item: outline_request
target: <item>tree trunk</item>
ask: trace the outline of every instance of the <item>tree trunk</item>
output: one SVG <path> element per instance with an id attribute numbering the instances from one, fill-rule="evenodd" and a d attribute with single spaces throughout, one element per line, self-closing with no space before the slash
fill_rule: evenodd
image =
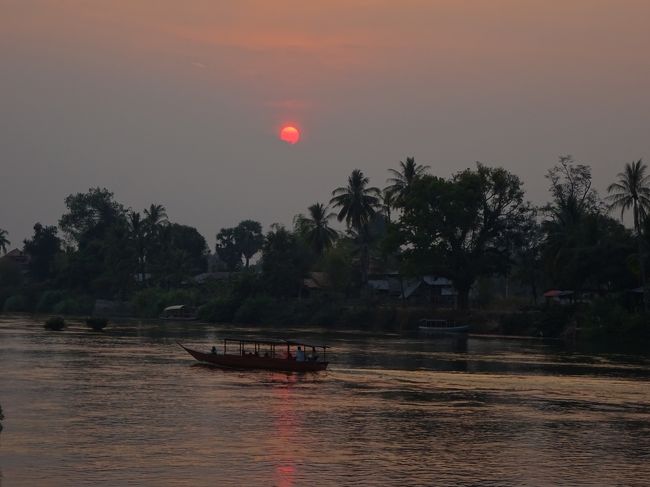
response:
<path id="1" fill-rule="evenodd" d="M 362 244 L 361 267 L 361 277 L 363 285 L 367 284 L 368 280 L 369 262 L 369 252 L 368 245 L 365 243 Z"/>
<path id="2" fill-rule="evenodd" d="M 643 295 L 642 294 L 643 300 L 644 311 L 646 312 L 649 310 L 648 295 L 646 283 L 645 260 L 644 244 L 642 236 L 640 232 L 637 233 L 638 244 L 638 248 L 640 271 L 641 283 Z"/>
<path id="3" fill-rule="evenodd" d="M 637 203 L 635 200 L 633 209 L 634 213 L 634 223 L 637 235 L 638 253 L 640 274 L 642 291 L 643 308 L 646 313 L 649 309 L 648 296 L 646 283 L 645 262 L 645 257 L 643 236 L 641 230 L 641 224 L 639 216 L 639 212 Z"/>

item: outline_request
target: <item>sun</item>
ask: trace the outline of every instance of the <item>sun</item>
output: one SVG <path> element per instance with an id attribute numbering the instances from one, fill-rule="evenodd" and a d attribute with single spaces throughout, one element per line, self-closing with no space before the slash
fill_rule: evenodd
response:
<path id="1" fill-rule="evenodd" d="M 295 127 L 291 125 L 283 126 L 280 132 L 280 139 L 283 141 L 288 143 L 292 145 L 296 144 L 300 138 L 300 134 L 299 130 Z"/>

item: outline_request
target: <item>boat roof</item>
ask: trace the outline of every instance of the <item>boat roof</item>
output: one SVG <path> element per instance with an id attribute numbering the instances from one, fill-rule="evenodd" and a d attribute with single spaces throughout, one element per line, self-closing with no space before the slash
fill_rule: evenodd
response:
<path id="1" fill-rule="evenodd" d="M 292 340 L 276 339 L 258 339 L 246 338 L 230 337 L 226 337 L 222 339 L 225 341 L 256 344 L 279 345 L 300 346 L 318 348 L 332 348 L 328 346 L 320 344 L 313 344 L 307 343 L 303 341 Z"/>
<path id="2" fill-rule="evenodd" d="M 164 311 L 181 310 L 185 308 L 187 306 L 183 305 L 173 305 L 165 308 L 164 307 Z"/>

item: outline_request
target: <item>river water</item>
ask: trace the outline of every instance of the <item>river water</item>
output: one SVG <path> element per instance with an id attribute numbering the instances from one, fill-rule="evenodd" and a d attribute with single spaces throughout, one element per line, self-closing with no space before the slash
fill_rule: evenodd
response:
<path id="1" fill-rule="evenodd" d="M 45 331 L 40 323 L 23 317 L 0 317 L 0 401 L 5 417 L 0 435 L 0 487 L 29 486 L 149 485 L 154 486 L 329 486 L 464 485 L 533 486 L 556 485 L 648 485 L 650 477 L 650 357 L 571 352 L 552 342 L 471 336 L 465 340 L 308 329 L 273 330 L 188 324 L 114 324 L 100 334 L 74 322 L 61 332 Z M 198 365 L 175 341 L 206 350 L 223 336 L 288 337 L 331 344 L 329 371 L 307 375 L 259 371 L 229 371 Z"/>

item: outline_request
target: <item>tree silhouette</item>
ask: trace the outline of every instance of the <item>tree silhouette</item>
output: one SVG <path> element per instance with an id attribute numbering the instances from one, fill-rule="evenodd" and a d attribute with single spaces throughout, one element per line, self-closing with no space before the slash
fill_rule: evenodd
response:
<path id="1" fill-rule="evenodd" d="M 646 284 L 644 243 L 642 233 L 642 229 L 650 209 L 650 175 L 646 175 L 647 167 L 640 158 L 638 161 L 626 164 L 623 172 L 617 175 L 618 181 L 608 186 L 610 209 L 621 209 L 621 219 L 626 210 L 632 209 L 635 233 L 637 237 L 640 274 L 644 297 L 644 308 L 647 312 L 649 305 Z"/>
<path id="2" fill-rule="evenodd" d="M 298 232 L 304 239 L 311 249 L 318 255 L 322 255 L 325 250 L 331 247 L 338 237 L 338 232 L 330 227 L 328 221 L 332 218 L 336 216 L 334 212 L 329 212 L 329 207 L 318 202 L 308 207 L 308 217 L 301 214 L 296 217 L 296 228 Z"/>
<path id="3" fill-rule="evenodd" d="M 420 165 L 416 163 L 414 157 L 407 157 L 406 162 L 400 161 L 400 165 L 399 169 L 387 169 L 392 176 L 386 181 L 391 184 L 385 188 L 385 192 L 393 195 L 393 205 L 404 199 L 410 189 L 415 181 L 426 173 L 429 167 L 428 165 Z"/>
<path id="4" fill-rule="evenodd" d="M 7 252 L 7 248 L 10 244 L 10 242 L 7 237 L 8 236 L 8 232 L 4 229 L 0 229 L 0 249 L 2 249 L 3 253 L 6 254 Z"/>
<path id="5" fill-rule="evenodd" d="M 380 205 L 381 191 L 377 188 L 368 186 L 369 180 L 360 169 L 354 169 L 348 179 L 348 185 L 345 187 L 339 187 L 332 192 L 333 197 L 329 203 L 340 209 L 337 217 L 339 221 L 345 220 L 348 228 L 352 229 L 361 237 L 367 230 L 367 225 L 375 214 L 377 209 Z M 362 252 L 361 266 L 362 276 L 362 281 L 366 283 L 369 263 L 368 249 L 367 245 L 362 245 Z"/>

